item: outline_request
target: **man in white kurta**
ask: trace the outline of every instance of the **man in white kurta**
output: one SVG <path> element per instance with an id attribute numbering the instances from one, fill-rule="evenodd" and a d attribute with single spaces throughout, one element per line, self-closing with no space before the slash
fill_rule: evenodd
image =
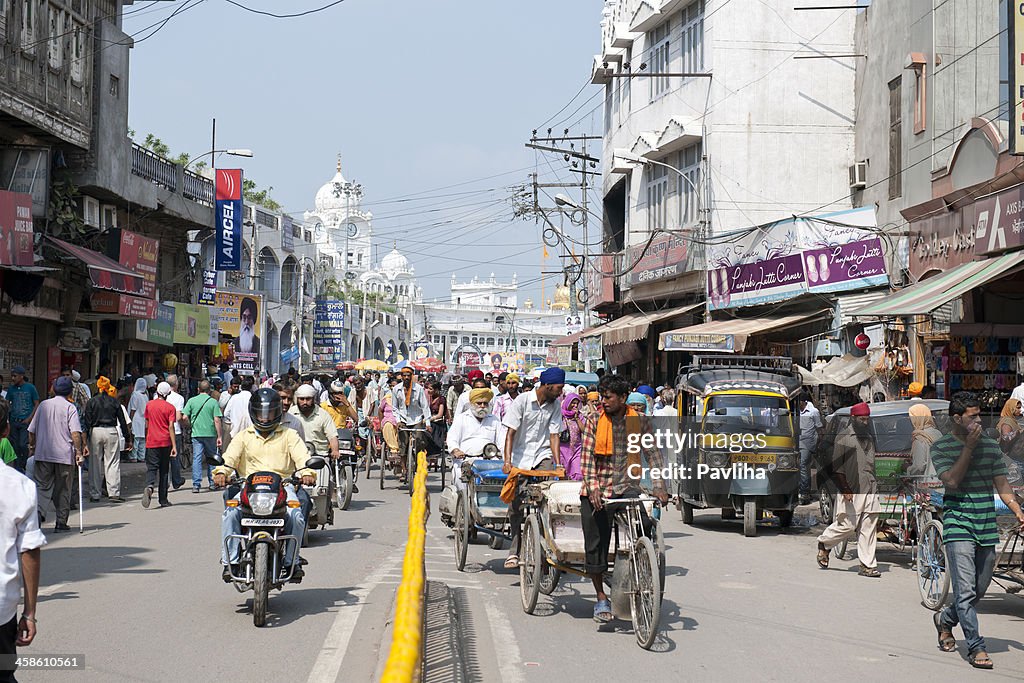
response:
<path id="1" fill-rule="evenodd" d="M 456 416 L 448 432 L 446 443 L 453 460 L 452 480 L 461 491 L 466 485 L 460 480 L 463 458 L 480 456 L 486 444 L 496 444 L 500 452 L 502 444 L 498 442 L 501 425 L 499 420 L 492 412 L 490 403 L 493 398 L 493 391 L 485 388 L 478 388 L 468 392 L 470 409 Z"/>
<path id="2" fill-rule="evenodd" d="M 856 536 L 858 558 L 861 565 L 859 575 L 874 578 L 879 577 L 875 555 L 878 520 L 881 509 L 877 494 L 877 484 L 875 474 L 875 449 L 870 427 L 870 409 L 866 403 L 859 403 L 851 408 L 851 425 L 836 435 L 833 457 L 834 477 L 839 492 L 835 506 L 835 520 L 818 538 L 818 563 L 823 569 L 828 567 L 829 550 L 843 541 Z"/>

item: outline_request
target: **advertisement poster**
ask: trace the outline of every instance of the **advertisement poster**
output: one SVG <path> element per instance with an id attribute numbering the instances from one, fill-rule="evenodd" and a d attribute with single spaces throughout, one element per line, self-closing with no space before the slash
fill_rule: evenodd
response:
<path id="1" fill-rule="evenodd" d="M 207 270 L 203 269 L 203 286 L 199 296 L 198 302 L 200 305 L 213 306 L 216 304 L 216 299 L 217 287 L 216 289 L 217 274 L 217 270 Z"/>
<path id="2" fill-rule="evenodd" d="M 91 331 L 86 328 L 72 327 L 66 327 L 58 330 L 57 337 L 57 348 L 63 351 L 72 352 L 88 352 L 90 349 Z"/>
<path id="3" fill-rule="evenodd" d="M 858 289 L 888 284 L 884 250 L 880 239 L 873 231 L 876 222 L 873 208 L 862 208 L 820 216 L 788 219 L 759 228 L 739 238 L 709 245 L 706 287 L 707 297 L 712 310 L 749 306 L 784 300 L 806 293 L 824 293 Z"/>
<path id="4" fill-rule="evenodd" d="M 176 302 L 171 302 L 174 312 L 174 322 L 173 343 L 194 345 L 209 346 L 216 345 L 218 338 L 217 325 L 211 319 L 210 308 Z"/>
<path id="5" fill-rule="evenodd" d="M 171 304 L 157 304 L 156 317 L 150 320 L 137 320 L 136 325 L 136 339 L 170 347 L 173 343 L 175 314 L 175 309 Z"/>
<path id="6" fill-rule="evenodd" d="M 159 240 L 142 236 L 126 230 L 120 230 L 119 241 L 119 264 L 143 276 L 144 282 L 142 291 L 139 295 L 146 298 L 155 298 L 159 252 Z"/>
<path id="7" fill-rule="evenodd" d="M 581 361 L 588 361 L 600 360 L 603 355 L 602 337 L 599 334 L 598 336 L 586 337 L 579 340 L 578 345 L 578 356 Z"/>
<path id="8" fill-rule="evenodd" d="M 345 303 L 339 300 L 327 298 L 318 298 L 315 302 L 315 307 L 313 333 L 312 361 L 314 367 L 333 368 L 337 363 L 347 359 L 344 328 Z"/>
<path id="9" fill-rule="evenodd" d="M 241 270 L 243 213 L 242 208 L 242 169 L 217 169 L 215 183 L 215 227 L 216 245 L 215 266 L 216 270 L 231 271 Z"/>
<path id="10" fill-rule="evenodd" d="M 0 190 L 0 265 L 33 266 L 33 254 L 32 196 L 25 194 Z"/>
<path id="11" fill-rule="evenodd" d="M 624 274 L 620 280 L 620 287 L 626 289 L 643 284 L 674 278 L 691 269 L 688 264 L 689 251 L 688 246 L 688 234 L 671 234 L 659 236 L 652 240 L 649 247 L 646 243 L 629 247 L 624 253 L 622 267 Z M 610 267 L 606 272 L 615 272 Z"/>
<path id="12" fill-rule="evenodd" d="M 214 318 L 220 334 L 230 337 L 229 346 L 229 358 L 224 360 L 244 374 L 255 373 L 260 366 L 261 341 L 259 335 L 262 328 L 262 312 L 263 300 L 261 295 L 218 292 L 215 299 Z"/>
<path id="13" fill-rule="evenodd" d="M 90 307 L 94 313 L 110 313 L 134 319 L 151 319 L 156 315 L 157 303 L 155 299 L 141 297 L 104 290 L 96 289 L 90 295 Z"/>

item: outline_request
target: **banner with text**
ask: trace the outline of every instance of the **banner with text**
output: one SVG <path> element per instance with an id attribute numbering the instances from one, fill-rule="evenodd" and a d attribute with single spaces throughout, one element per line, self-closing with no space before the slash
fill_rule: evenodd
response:
<path id="1" fill-rule="evenodd" d="M 230 340 L 222 351 L 221 356 L 222 362 L 227 362 L 244 374 L 253 374 L 260 368 L 261 343 L 259 334 L 262 329 L 262 296 L 257 294 L 246 294 L 223 292 L 217 292 L 214 316 L 220 334 L 228 336 Z"/>
<path id="2" fill-rule="evenodd" d="M 32 195 L 6 191 L 0 191 L 0 265 L 34 266 L 33 245 Z"/>
<path id="3" fill-rule="evenodd" d="M 215 208 L 216 251 L 215 269 L 225 271 L 241 271 L 242 242 L 242 169 L 216 169 L 215 190 L 216 197 Z"/>
<path id="4" fill-rule="evenodd" d="M 150 320 L 136 320 L 136 337 L 140 340 L 166 346 L 173 345 L 175 314 L 175 309 L 171 304 L 159 303 L 156 309 L 155 318 Z"/>
<path id="5" fill-rule="evenodd" d="M 324 298 L 318 298 L 315 302 L 312 357 L 313 366 L 317 368 L 333 368 L 337 363 L 347 359 L 344 327 L 345 311 L 345 302 L 336 299 Z"/>
<path id="6" fill-rule="evenodd" d="M 120 230 L 118 235 L 113 236 L 117 241 L 117 251 L 120 264 L 140 274 L 143 278 L 143 286 L 140 296 L 151 299 L 155 297 L 159 254 L 159 240 L 147 237 L 125 230 Z"/>
<path id="7" fill-rule="evenodd" d="M 203 345 L 216 345 L 218 341 L 218 329 L 216 321 L 211 319 L 211 308 L 177 302 L 170 302 L 174 309 L 174 324 L 173 343 L 178 344 Z"/>
<path id="8" fill-rule="evenodd" d="M 216 297 L 217 289 L 216 285 L 217 277 L 217 270 L 204 270 L 203 271 L 203 284 L 198 301 L 199 305 L 212 306 L 216 305 Z"/>
<path id="9" fill-rule="evenodd" d="M 712 310 L 754 305 L 789 299 L 805 293 L 823 293 L 859 289 L 888 284 L 885 255 L 881 241 L 872 230 L 876 224 L 873 208 L 862 208 L 820 216 L 789 219 L 758 228 L 736 240 L 722 240 L 707 246 L 708 254 L 706 293 Z"/>

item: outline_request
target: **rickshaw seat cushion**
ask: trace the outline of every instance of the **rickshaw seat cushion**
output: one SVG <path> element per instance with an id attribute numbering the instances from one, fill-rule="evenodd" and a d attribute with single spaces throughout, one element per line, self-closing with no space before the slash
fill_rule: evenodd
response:
<path id="1" fill-rule="evenodd" d="M 506 474 L 502 472 L 503 461 L 499 460 L 475 459 L 471 464 L 472 472 L 478 477 L 498 482 L 503 481 L 507 478 Z"/>
<path id="2" fill-rule="evenodd" d="M 582 481 L 560 480 L 558 481 L 546 481 L 537 485 L 544 491 L 545 504 L 552 514 L 562 515 L 567 514 L 578 514 Z"/>

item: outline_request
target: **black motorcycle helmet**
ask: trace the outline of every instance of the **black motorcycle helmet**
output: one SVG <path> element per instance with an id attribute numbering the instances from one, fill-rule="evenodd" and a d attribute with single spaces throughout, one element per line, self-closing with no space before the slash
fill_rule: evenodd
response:
<path id="1" fill-rule="evenodd" d="M 262 433 L 268 433 L 273 431 L 281 424 L 283 413 L 281 400 L 277 392 L 271 388 L 262 388 L 252 393 L 249 404 L 249 415 L 256 430 Z"/>

